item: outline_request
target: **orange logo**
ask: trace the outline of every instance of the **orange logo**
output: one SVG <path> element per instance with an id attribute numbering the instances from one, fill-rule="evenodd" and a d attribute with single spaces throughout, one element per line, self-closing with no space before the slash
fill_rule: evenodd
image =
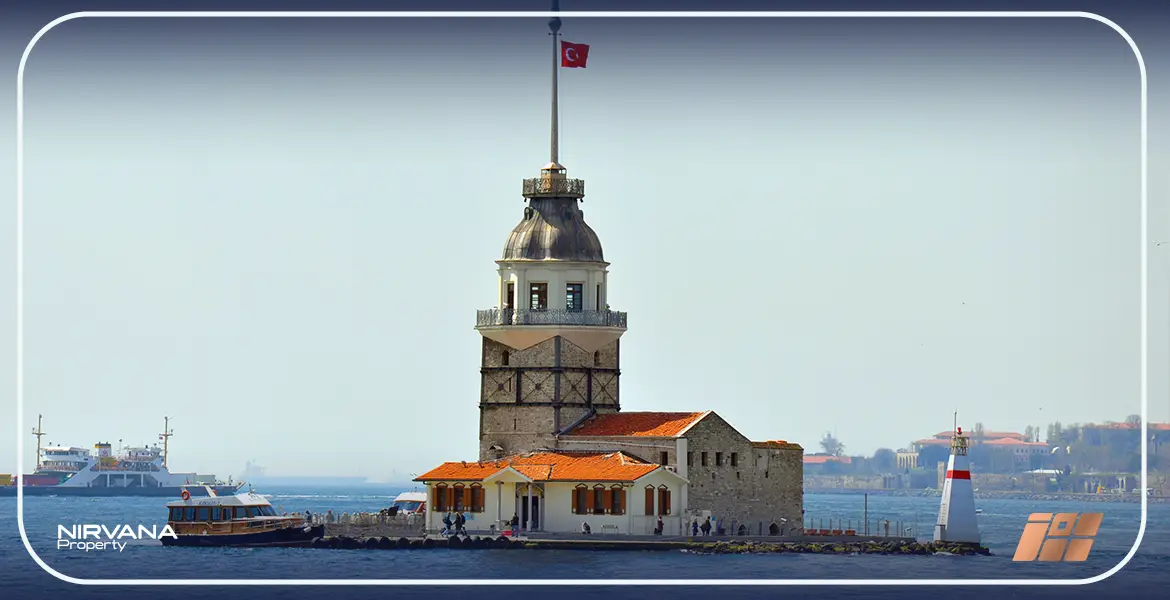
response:
<path id="1" fill-rule="evenodd" d="M 1087 559 L 1094 540 L 1103 518 L 1103 513 L 1035 513 L 1030 515 L 1020 539 L 1012 561 L 1029 562 L 1038 560 L 1042 562 L 1081 562 Z"/>

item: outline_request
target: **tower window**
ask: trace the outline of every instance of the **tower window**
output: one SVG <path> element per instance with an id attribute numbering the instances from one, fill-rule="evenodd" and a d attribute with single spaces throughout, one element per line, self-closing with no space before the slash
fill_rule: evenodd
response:
<path id="1" fill-rule="evenodd" d="M 668 465 L 668 452 L 662 451 L 664 452 L 660 452 L 660 465 Z"/>
<path id="2" fill-rule="evenodd" d="M 722 458 L 723 456 L 721 452 L 716 452 L 715 455 L 715 465 L 718 466 L 722 466 L 723 462 Z"/>
<path id="3" fill-rule="evenodd" d="M 501 353 L 501 365 L 505 366 L 509 365 L 510 356 L 509 352 L 506 350 Z"/>
<path id="4" fill-rule="evenodd" d="M 737 467 L 738 465 L 738 453 L 733 452 L 730 456 L 730 462 L 732 467 Z"/>
<path id="5" fill-rule="evenodd" d="M 600 364 L 600 353 L 599 351 L 595 351 L 593 357 L 594 366 L 599 368 Z"/>
<path id="6" fill-rule="evenodd" d="M 596 287 L 596 294 L 595 298 L 596 310 L 601 311 L 601 286 L 599 283 Z"/>
<path id="7" fill-rule="evenodd" d="M 548 306 L 548 283 L 534 283 L 530 285 L 530 308 L 533 310 L 546 310 Z"/>
<path id="8" fill-rule="evenodd" d="M 700 465 L 706 467 L 708 462 L 707 460 L 708 454 L 707 452 L 702 452 L 700 455 Z"/>
<path id="9" fill-rule="evenodd" d="M 583 310 L 583 284 L 579 283 L 569 283 L 566 287 L 566 310 L 575 312 Z"/>
<path id="10" fill-rule="evenodd" d="M 504 308 L 505 310 L 513 308 L 515 304 L 515 282 L 508 282 L 506 289 L 506 296 L 503 309 Z"/>

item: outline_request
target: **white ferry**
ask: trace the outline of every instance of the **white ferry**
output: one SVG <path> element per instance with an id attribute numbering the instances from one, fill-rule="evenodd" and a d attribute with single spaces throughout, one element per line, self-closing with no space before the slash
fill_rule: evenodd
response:
<path id="1" fill-rule="evenodd" d="M 231 494 L 240 490 L 245 484 L 219 481 L 213 474 L 173 473 L 167 467 L 167 440 L 173 434 L 168 428 L 159 436 L 164 446 L 125 447 L 115 450 L 110 443 L 97 443 L 93 450 L 74 446 L 40 446 L 40 437 L 45 435 L 39 426 L 32 433 L 38 438 L 37 452 L 38 462 L 34 473 L 17 477 L 0 477 L 6 485 L 0 485 L 0 496 L 15 496 L 18 484 L 26 496 L 38 495 L 79 496 L 149 496 L 174 497 L 179 495 L 183 486 L 194 486 L 195 494 L 202 495 L 205 486 L 219 494 Z M 163 426 L 170 425 L 168 418 Z"/>

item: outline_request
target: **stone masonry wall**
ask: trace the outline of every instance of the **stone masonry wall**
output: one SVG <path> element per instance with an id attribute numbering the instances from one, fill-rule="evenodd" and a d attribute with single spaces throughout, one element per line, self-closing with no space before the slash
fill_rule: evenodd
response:
<path id="1" fill-rule="evenodd" d="M 775 447 L 757 447 L 716 414 L 711 414 L 686 433 L 688 456 L 687 478 L 690 482 L 687 508 L 693 511 L 711 510 L 712 514 L 726 524 L 729 533 L 735 533 L 732 525 L 745 524 L 750 534 L 767 533 L 769 524 L 776 522 L 784 532 L 801 527 L 803 502 L 803 450 L 795 444 Z"/>
<path id="2" fill-rule="evenodd" d="M 505 455 L 555 447 L 555 432 L 572 424 L 586 414 L 588 394 L 592 390 L 594 408 L 599 412 L 612 412 L 618 410 L 618 341 L 612 342 L 595 353 L 588 352 L 563 338 L 552 338 L 520 351 L 484 337 L 482 353 L 480 413 L 480 459 L 495 459 L 500 453 L 491 450 L 492 446 L 499 446 Z M 558 342 L 560 346 L 559 363 L 556 356 Z M 560 402 L 556 401 L 558 385 L 560 390 Z"/>

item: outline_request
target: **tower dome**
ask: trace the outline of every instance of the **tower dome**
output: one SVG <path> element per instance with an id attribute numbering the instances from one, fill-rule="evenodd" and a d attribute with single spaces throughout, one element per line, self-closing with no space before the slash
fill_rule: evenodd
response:
<path id="1" fill-rule="evenodd" d="M 523 194 L 528 201 L 521 221 L 512 231 L 505 246 L 502 260 L 547 260 L 597 262 L 604 262 L 603 250 L 598 236 L 586 222 L 577 202 L 584 196 L 584 180 L 566 178 L 564 167 L 554 162 L 542 168 L 541 177 L 524 181 Z"/>

